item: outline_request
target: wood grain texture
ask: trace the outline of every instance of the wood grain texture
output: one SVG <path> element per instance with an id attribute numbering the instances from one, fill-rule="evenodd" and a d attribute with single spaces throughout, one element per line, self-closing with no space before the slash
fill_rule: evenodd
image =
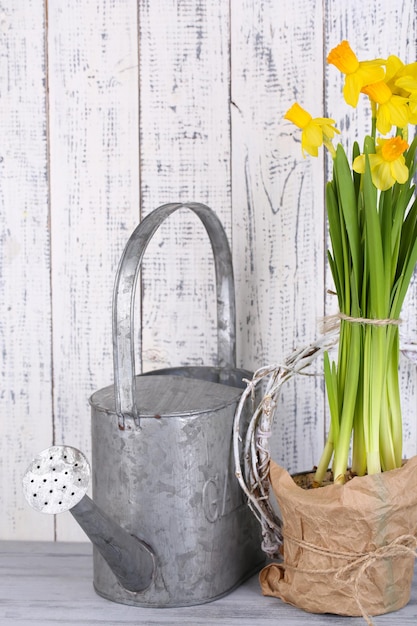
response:
<path id="1" fill-rule="evenodd" d="M 0 110 L 1 144 L 0 153 L 0 235 L 1 249 L 0 272 L 0 350 L 2 357 L 0 392 L 0 536 L 53 540 L 53 519 L 36 515 L 25 504 L 21 488 L 21 478 L 25 467 L 36 452 L 48 446 L 52 435 L 51 320 L 49 238 L 48 171 L 46 136 L 45 63 L 44 39 L 45 31 L 43 2 L 29 1 L 25 3 L 3 3 L 0 9 Z"/>
<path id="2" fill-rule="evenodd" d="M 116 267 L 126 241 L 139 220 L 163 202 L 202 201 L 213 208 L 223 222 L 233 250 L 237 297 L 237 365 L 252 368 L 281 361 L 292 349 L 318 337 L 318 319 L 335 308 L 325 291 L 331 284 L 325 259 L 324 173 L 329 161 L 301 157 L 300 142 L 283 115 L 295 99 L 316 116 L 331 115 L 351 144 L 365 117 L 364 109 L 350 110 L 342 103 L 340 74 L 324 62 L 329 49 L 347 37 L 362 59 L 395 52 L 406 61 L 416 60 L 416 0 L 378 0 L 374 2 L 321 0 L 99 0 L 60 2 L 41 0 L 3 0 L 0 9 L 0 170 L 1 182 L 0 205 L 0 347 L 2 354 L 0 409 L 0 538 L 84 539 L 69 514 L 54 519 L 31 512 L 23 502 L 20 481 L 27 464 L 38 451 L 56 442 L 74 445 L 90 456 L 90 394 L 112 382 L 111 299 Z M 208 238 L 196 217 L 182 210 L 165 223 L 147 250 L 135 315 L 142 320 L 143 356 L 137 357 L 144 370 L 180 364 L 214 364 L 216 357 L 214 270 Z M 289 384 L 282 393 L 272 445 L 274 458 L 294 471 L 316 464 L 325 434 L 325 398 L 322 378 L 313 377 Z M 417 383 L 416 366 L 403 357 L 402 373 L 405 455 L 417 454 L 416 401 Z M 414 280 L 404 308 L 402 331 L 406 343 L 417 341 L 417 284 Z"/>
<path id="3" fill-rule="evenodd" d="M 95 595 L 92 583 L 92 558 L 90 545 L 59 543 L 54 544 L 40 543 L 10 542 L 0 544 L 0 623 L 11 623 L 15 626 L 29 626 L 49 624 L 95 626 L 106 624 L 117 626 L 143 624 L 147 626 L 254 626 L 304 626 L 311 623 L 317 626 L 358 626 L 365 622 L 361 619 L 332 615 L 308 614 L 275 598 L 261 596 L 257 575 L 247 581 L 232 593 L 214 602 L 192 607 L 158 609 L 134 607 L 114 603 Z M 417 608 L 417 576 L 415 576 L 409 604 L 400 611 L 377 617 L 374 621 L 376 626 L 410 626 L 415 624 Z"/>
<path id="4" fill-rule="evenodd" d="M 111 298 L 116 267 L 126 241 L 139 220 L 139 196 L 137 7 L 136 2 L 111 0 L 87 4 L 81 0 L 75 0 L 68 4 L 49 2 L 48 37 L 50 132 L 53 340 L 54 368 L 54 435 L 56 443 L 74 445 L 90 456 L 90 411 L 88 399 L 92 392 L 112 382 Z M 72 539 L 85 537 L 69 516 L 57 517 L 57 538 Z"/>
<path id="5" fill-rule="evenodd" d="M 231 230 L 229 89 L 229 2 L 206 1 L 153 0 L 139 3 L 140 79 L 140 145 L 141 197 L 142 217 L 164 202 L 193 201 L 205 203 L 215 210 L 230 236 Z M 186 364 L 215 365 L 217 355 L 215 318 L 214 268 L 208 239 L 199 221 L 188 212 L 179 212 L 163 225 L 150 245 L 144 264 L 142 287 L 143 342 L 143 370 L 164 366 Z"/>
<path id="6" fill-rule="evenodd" d="M 313 340 L 317 332 L 317 321 L 323 314 L 324 299 L 323 286 L 324 239 L 323 170 L 321 158 L 303 160 L 299 143 L 289 122 L 282 117 L 295 100 L 320 115 L 321 99 L 317 100 L 317 85 L 321 85 L 323 65 L 322 61 L 321 2 L 297 2 L 297 11 L 291 2 L 272 2 L 255 3 L 248 0 L 238 7 L 232 4 L 232 99 L 234 258 L 238 293 L 239 357 L 248 367 L 257 367 L 269 363 L 277 363 L 294 348 Z M 290 384 L 284 389 L 276 426 L 276 436 L 272 446 L 275 458 L 293 470 L 312 465 L 322 444 L 323 434 L 323 400 L 318 379 L 303 379 L 301 384 Z"/>

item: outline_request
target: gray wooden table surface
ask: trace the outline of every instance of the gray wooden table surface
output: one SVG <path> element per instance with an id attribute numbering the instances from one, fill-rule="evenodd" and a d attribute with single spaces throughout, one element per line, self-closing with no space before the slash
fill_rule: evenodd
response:
<path id="1" fill-rule="evenodd" d="M 308 614 L 273 598 L 263 597 L 260 592 L 256 576 L 222 599 L 203 605 L 184 608 L 160 609 L 139 608 L 113 603 L 95 595 L 92 584 L 92 549 L 89 544 L 77 543 L 50 543 L 0 542 L 0 625 L 22 626 L 39 624 L 46 625 L 68 626 L 76 624 L 83 626 L 108 624 L 114 626 L 130 625 L 193 626 L 229 625 L 244 626 L 299 626 L 308 624 L 328 626 L 360 626 L 365 623 L 362 619 Z M 375 626 L 401 626 L 417 624 L 417 574 L 416 570 L 410 603 L 403 609 L 395 613 L 374 618 Z"/>

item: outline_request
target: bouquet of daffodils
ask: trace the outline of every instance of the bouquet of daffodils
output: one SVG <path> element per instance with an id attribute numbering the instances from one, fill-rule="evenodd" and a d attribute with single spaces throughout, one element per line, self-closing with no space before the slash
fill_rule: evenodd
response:
<path id="1" fill-rule="evenodd" d="M 417 201 L 414 197 L 413 177 L 415 172 L 417 137 L 409 144 L 407 126 L 417 124 L 417 63 L 405 65 L 397 56 L 360 62 L 346 40 L 330 52 L 327 61 L 345 74 L 343 93 L 346 103 L 356 108 L 361 94 L 369 98 L 372 117 L 371 132 L 360 145 L 355 143 L 350 163 L 341 144 L 334 148 L 333 141 L 338 132 L 334 120 L 327 118 L 314 118 L 295 102 L 284 117 L 301 129 L 302 151 L 316 157 L 322 144 L 328 149 L 333 159 L 333 178 L 326 186 L 327 217 L 331 244 L 328 259 L 338 300 L 340 325 L 339 345 L 337 362 L 332 362 L 326 353 L 324 361 L 324 373 L 330 413 L 330 425 L 327 440 L 316 474 L 316 482 L 320 484 L 331 461 L 335 482 L 344 483 L 351 448 L 352 452 L 352 472 L 357 475 L 372 474 L 400 467 L 402 463 L 402 422 L 399 387 L 399 334 L 400 312 L 417 260 Z"/>

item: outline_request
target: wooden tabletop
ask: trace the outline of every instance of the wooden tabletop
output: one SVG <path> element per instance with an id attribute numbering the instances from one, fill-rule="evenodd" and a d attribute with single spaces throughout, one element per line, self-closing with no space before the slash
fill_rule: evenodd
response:
<path id="1" fill-rule="evenodd" d="M 54 543 L 0 542 L 0 625 L 24 626 L 37 624 L 58 626 L 83 626 L 107 624 L 114 626 L 124 625 L 165 626 L 183 625 L 196 626 L 228 625 L 243 626 L 304 626 L 308 624 L 328 626 L 360 626 L 366 623 L 360 618 L 348 618 L 329 615 L 312 615 L 285 604 L 279 600 L 261 596 L 256 575 L 229 595 L 214 602 L 194 607 L 162 609 L 141 608 L 112 603 L 95 594 L 92 584 L 92 547 L 86 543 Z M 417 575 L 415 575 L 410 603 L 399 612 L 374 618 L 374 626 L 404 626 L 417 624 Z"/>

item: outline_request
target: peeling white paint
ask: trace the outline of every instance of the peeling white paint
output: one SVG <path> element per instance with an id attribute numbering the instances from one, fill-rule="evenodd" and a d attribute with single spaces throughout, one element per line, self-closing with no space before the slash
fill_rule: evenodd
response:
<path id="1" fill-rule="evenodd" d="M 200 2 L 125 0 L 73 0 L 69 3 L 4 0 L 0 14 L 0 155 L 0 338 L 0 539 L 84 540 L 69 514 L 54 519 L 31 512 L 24 502 L 20 481 L 29 459 L 52 444 L 70 444 L 90 455 L 89 394 L 112 382 L 111 295 L 117 263 L 128 237 L 140 218 L 164 202 L 196 200 L 212 206 L 226 227 L 233 253 L 237 295 L 238 365 L 249 369 L 280 361 L 294 346 L 316 338 L 318 319 L 333 307 L 326 292 L 330 282 L 325 261 L 324 160 L 301 159 L 300 147 L 283 115 L 294 99 L 317 115 L 329 114 L 345 126 L 347 107 L 342 103 L 340 79 L 325 64 L 326 52 L 346 37 L 364 58 L 397 54 L 407 62 L 416 59 L 416 1 L 382 0 L 375 2 L 322 0 L 207 0 Z M 177 214 L 160 230 L 146 252 L 139 314 L 143 317 L 143 369 L 215 362 L 216 346 L 214 279 L 210 247 L 202 227 L 191 215 Z M 274 456 L 294 470 L 316 463 L 325 431 L 323 383 L 316 377 L 284 390 L 273 442 Z M 405 361 L 402 370 L 406 455 L 417 453 L 415 366 Z M 407 299 L 403 331 L 408 340 L 417 338 L 415 283 Z M 362 113 L 352 112 L 350 131 L 364 122 Z"/>

